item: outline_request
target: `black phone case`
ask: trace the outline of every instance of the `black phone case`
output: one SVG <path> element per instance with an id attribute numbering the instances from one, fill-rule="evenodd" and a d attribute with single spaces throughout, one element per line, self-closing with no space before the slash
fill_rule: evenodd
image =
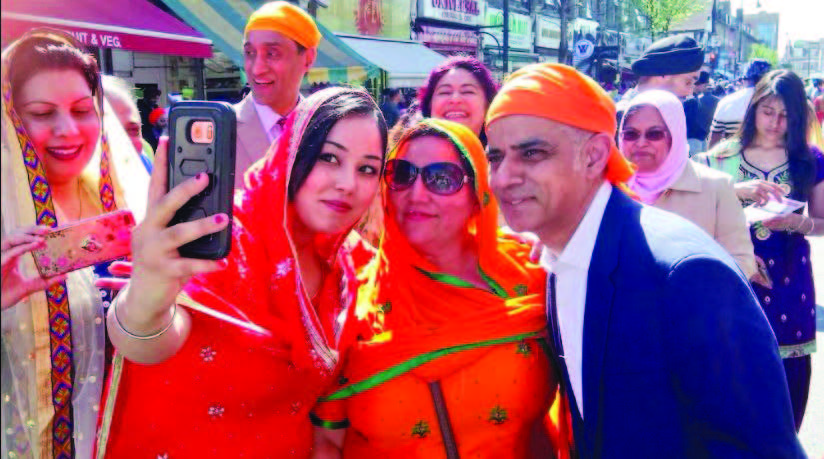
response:
<path id="1" fill-rule="evenodd" d="M 168 172 L 168 190 L 202 172 L 208 173 L 210 181 L 206 189 L 191 199 L 177 211 L 169 226 L 184 222 L 193 221 L 220 213 L 229 215 L 229 225 L 224 230 L 198 239 L 179 247 L 181 257 L 214 260 L 226 257 L 231 250 L 232 209 L 234 185 L 236 145 L 236 115 L 230 104 L 223 102 L 195 101 L 185 101 L 174 104 L 171 108 L 169 117 Z M 192 121 L 211 120 L 214 124 L 214 136 L 211 144 L 195 144 L 189 137 L 189 127 Z"/>

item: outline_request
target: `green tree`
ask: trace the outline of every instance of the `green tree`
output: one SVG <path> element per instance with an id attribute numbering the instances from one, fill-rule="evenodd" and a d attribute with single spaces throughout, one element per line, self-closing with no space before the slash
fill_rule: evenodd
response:
<path id="1" fill-rule="evenodd" d="M 667 33 L 670 27 L 673 23 L 677 23 L 685 19 L 689 16 L 706 8 L 708 0 L 629 0 L 629 2 L 646 20 L 650 31 L 653 36 Z"/>
<path id="2" fill-rule="evenodd" d="M 778 57 L 777 52 L 773 49 L 765 45 L 756 43 L 751 46 L 751 50 L 749 58 L 751 60 L 756 58 L 761 59 L 767 60 L 773 67 L 776 67 L 778 62 Z"/>

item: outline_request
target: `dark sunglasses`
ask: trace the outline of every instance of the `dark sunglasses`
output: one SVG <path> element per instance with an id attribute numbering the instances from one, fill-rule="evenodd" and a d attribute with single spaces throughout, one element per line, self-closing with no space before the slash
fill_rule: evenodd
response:
<path id="1" fill-rule="evenodd" d="M 652 129 L 644 132 L 643 134 L 647 141 L 654 142 L 664 140 L 667 136 L 667 132 L 661 129 Z M 629 129 L 621 132 L 621 136 L 624 141 L 630 141 L 630 142 L 639 140 L 642 134 L 642 133 L 637 130 L 633 129 Z"/>
<path id="2" fill-rule="evenodd" d="M 405 160 L 399 159 L 394 159 L 387 162 L 384 177 L 390 189 L 394 191 L 402 191 L 410 188 L 414 183 L 419 175 L 421 176 L 425 187 L 432 193 L 445 196 L 455 194 L 469 181 L 469 177 L 459 165 L 449 162 L 433 163 L 420 168 Z"/>

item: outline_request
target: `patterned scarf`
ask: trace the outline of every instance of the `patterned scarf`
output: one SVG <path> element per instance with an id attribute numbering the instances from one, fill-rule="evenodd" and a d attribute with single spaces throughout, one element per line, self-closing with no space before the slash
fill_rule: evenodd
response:
<path id="1" fill-rule="evenodd" d="M 4 326 L 4 367 L 9 364 L 17 390 L 10 394 L 4 393 L 9 399 L 3 402 L 17 411 L 7 419 L 4 408 L 4 430 L 20 428 L 27 433 L 8 445 L 9 453 L 21 449 L 35 448 L 39 457 L 70 458 L 75 456 L 74 433 L 75 415 L 72 408 L 72 397 L 81 381 L 74 380 L 87 369 L 76 369 L 72 337 L 76 327 L 95 327 L 90 323 L 73 323 L 70 305 L 77 299 L 79 307 L 86 307 L 87 292 L 78 283 L 78 276 L 73 274 L 64 282 L 32 295 L 3 313 L 3 321 L 16 325 L 7 332 Z M 36 225 L 55 227 L 64 222 L 58 222 L 48 178 L 14 105 L 10 74 L 17 52 L 35 42 L 42 44 L 68 45 L 83 49 L 71 36 L 57 30 L 39 29 L 28 33 L 8 47 L 2 54 L 2 203 L 3 212 L 2 229 L 4 236 L 18 229 Z M 103 133 L 95 153 L 80 177 L 82 187 L 96 190 L 100 199 L 99 210 L 103 214 L 124 207 L 130 208 L 139 221 L 144 214 L 148 175 L 135 154 L 125 133 L 109 109 L 104 121 L 104 103 L 102 87 L 97 87 L 95 99 Z M 22 272 L 37 276 L 32 257 L 22 257 Z M 33 373 L 26 369 L 26 362 L 35 367 Z M 113 154 L 110 145 L 117 146 Z"/>

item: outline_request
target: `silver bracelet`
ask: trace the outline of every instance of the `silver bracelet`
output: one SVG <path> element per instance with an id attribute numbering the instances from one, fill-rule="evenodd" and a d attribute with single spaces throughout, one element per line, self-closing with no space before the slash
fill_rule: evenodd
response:
<path id="1" fill-rule="evenodd" d="M 174 321 L 176 314 L 176 303 L 173 304 L 174 310 L 173 308 L 172 317 L 168 324 L 160 331 L 150 335 L 143 336 L 134 334 L 124 328 L 117 314 L 117 306 L 119 303 L 119 296 L 113 300 L 111 306 L 117 328 L 126 335 L 133 339 L 140 340 L 150 340 L 159 337 L 169 330 L 174 323 Z"/>

